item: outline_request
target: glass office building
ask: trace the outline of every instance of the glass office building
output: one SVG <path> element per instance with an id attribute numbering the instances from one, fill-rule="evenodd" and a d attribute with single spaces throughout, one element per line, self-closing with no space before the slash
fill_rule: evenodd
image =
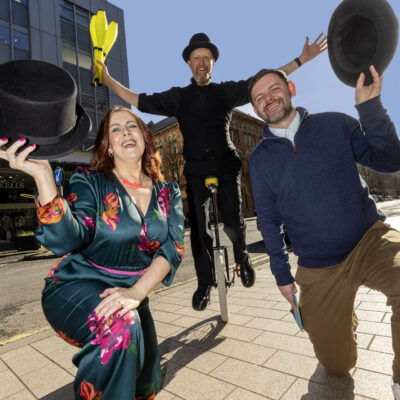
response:
<path id="1" fill-rule="evenodd" d="M 104 0 L 0 0 L 0 64 L 11 60 L 26 59 L 42 60 L 62 67 L 74 77 L 78 87 L 78 102 L 86 109 L 92 121 L 92 130 L 86 143 L 79 150 L 68 156 L 52 161 L 53 166 L 59 166 L 63 168 L 66 182 L 78 164 L 87 163 L 90 159 L 90 154 L 97 129 L 104 114 L 111 105 L 123 103 L 121 99 L 110 92 L 105 86 L 95 88 L 91 86 L 92 78 L 91 68 L 93 61 L 93 54 L 89 26 L 91 16 L 101 9 L 106 11 L 107 19 L 118 23 L 118 38 L 107 58 L 107 63 L 110 73 L 125 86 L 129 86 L 124 19 L 123 10 Z M 29 176 L 9 168 L 4 161 L 0 160 L 0 247 L 11 247 L 13 239 L 23 231 L 33 230 L 36 221 L 32 196 L 35 192 L 34 182 Z"/>

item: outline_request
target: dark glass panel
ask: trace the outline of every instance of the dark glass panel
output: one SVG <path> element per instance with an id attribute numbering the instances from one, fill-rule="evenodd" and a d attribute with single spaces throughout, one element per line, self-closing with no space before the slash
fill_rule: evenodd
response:
<path id="1" fill-rule="evenodd" d="M 74 19 L 73 16 L 73 5 L 63 0 L 59 0 L 59 7 L 60 17 L 62 20 L 66 20 L 72 22 L 72 24 Z"/>
<path id="2" fill-rule="evenodd" d="M 65 21 L 61 19 L 61 25 L 60 23 L 61 29 L 61 35 L 62 39 L 66 40 L 72 43 L 75 43 L 75 29 L 73 24 L 67 21 Z"/>
<path id="3" fill-rule="evenodd" d="M 86 50 L 87 52 L 91 52 L 92 44 L 89 30 L 85 29 L 82 28 L 78 26 L 77 30 L 78 44 L 78 48 L 82 50 Z"/>
<path id="4" fill-rule="evenodd" d="M 12 4 L 12 12 L 13 24 L 15 24 L 24 27 L 28 27 L 28 10 L 27 6 L 19 4 L 14 1 Z"/>
<path id="5" fill-rule="evenodd" d="M 78 81 L 77 69 L 76 65 L 73 65 L 66 62 L 63 62 L 63 67 L 66 71 L 70 73 L 74 79 L 77 84 Z"/>
<path id="6" fill-rule="evenodd" d="M 0 3 L 0 19 L 2 19 L 8 21 L 10 20 L 10 15 L 9 2 L 7 1 L 1 0 Z"/>
<path id="7" fill-rule="evenodd" d="M 29 36 L 21 32 L 13 30 L 13 41 L 14 47 L 20 49 L 25 50 L 29 50 Z"/>
<path id="8" fill-rule="evenodd" d="M 76 12 L 76 21 L 77 25 L 87 29 L 88 31 L 89 29 L 89 12 L 81 9 L 77 7 Z"/>
<path id="9" fill-rule="evenodd" d="M 22 50 L 15 48 L 14 49 L 14 59 L 18 59 L 22 60 L 25 59 L 29 59 L 30 57 L 30 52 L 28 51 Z"/>
<path id="10" fill-rule="evenodd" d="M 4 26 L 0 25 L 0 43 L 1 43 L 5 44 L 10 45 L 10 29 Z"/>
<path id="11" fill-rule="evenodd" d="M 11 47 L 0 43 L 0 64 L 11 60 Z"/>

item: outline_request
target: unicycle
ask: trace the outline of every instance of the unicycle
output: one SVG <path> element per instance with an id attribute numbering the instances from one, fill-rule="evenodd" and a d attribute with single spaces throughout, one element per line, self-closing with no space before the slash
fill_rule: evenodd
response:
<path id="1" fill-rule="evenodd" d="M 229 318 L 229 311 L 227 299 L 227 289 L 234 284 L 235 276 L 235 267 L 232 271 L 232 279 L 230 276 L 227 246 L 221 246 L 220 242 L 218 226 L 217 207 L 216 195 L 218 184 L 218 178 L 214 176 L 210 176 L 205 179 L 205 186 L 210 190 L 214 219 L 215 245 L 213 248 L 213 254 L 214 254 L 212 266 L 213 266 L 213 286 L 218 290 L 221 318 L 224 322 L 228 322 Z"/>

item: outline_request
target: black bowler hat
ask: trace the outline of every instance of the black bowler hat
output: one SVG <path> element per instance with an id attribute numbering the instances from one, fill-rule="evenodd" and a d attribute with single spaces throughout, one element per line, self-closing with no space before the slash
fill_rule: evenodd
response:
<path id="1" fill-rule="evenodd" d="M 15 60 L 0 65 L 0 137 L 9 138 L 7 146 L 18 139 L 27 138 L 27 144 L 36 144 L 37 148 L 31 153 L 30 158 L 35 159 L 53 159 L 71 153 L 84 143 L 91 129 L 91 121 L 87 113 L 77 102 L 77 87 L 75 81 L 69 73 L 55 65 L 46 62 L 31 60 Z"/>
<path id="2" fill-rule="evenodd" d="M 193 35 L 188 44 L 183 51 L 182 56 L 185 62 L 189 60 L 191 52 L 198 48 L 206 48 L 210 50 L 216 62 L 219 56 L 219 52 L 218 48 L 214 45 L 206 34 L 202 33 L 198 33 Z"/>
<path id="3" fill-rule="evenodd" d="M 328 52 L 331 65 L 337 77 L 347 85 L 354 87 L 361 72 L 366 74 L 365 86 L 371 84 L 374 80 L 368 68 L 373 64 L 380 75 L 389 64 L 396 50 L 398 39 L 398 21 L 388 1 L 384 0 L 343 0 L 333 13 L 328 27 Z"/>

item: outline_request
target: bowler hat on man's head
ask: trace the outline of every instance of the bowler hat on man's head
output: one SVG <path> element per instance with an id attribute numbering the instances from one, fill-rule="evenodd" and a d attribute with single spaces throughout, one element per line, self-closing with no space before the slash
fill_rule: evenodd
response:
<path id="1" fill-rule="evenodd" d="M 398 21 L 392 9 L 387 0 L 343 0 L 333 13 L 328 27 L 328 52 L 331 65 L 337 77 L 347 85 L 354 87 L 361 72 L 366 74 L 365 86 L 371 84 L 374 80 L 368 68 L 373 64 L 380 75 L 389 64 L 396 50 L 398 39 Z"/>
<path id="2" fill-rule="evenodd" d="M 47 62 L 31 60 L 15 60 L 0 65 L 0 137 L 9 139 L 7 146 L 19 139 L 24 138 L 28 139 L 26 145 L 36 144 L 37 148 L 28 156 L 33 159 L 51 159 L 71 153 L 84 143 L 91 129 L 91 121 L 87 113 L 77 102 L 77 86 L 71 75 L 61 68 Z"/>
<path id="3" fill-rule="evenodd" d="M 198 48 L 206 48 L 210 50 L 216 62 L 219 56 L 219 51 L 217 47 L 212 43 L 210 39 L 206 34 L 202 33 L 197 33 L 193 35 L 188 44 L 183 51 L 182 56 L 185 62 L 189 60 L 191 52 Z"/>

